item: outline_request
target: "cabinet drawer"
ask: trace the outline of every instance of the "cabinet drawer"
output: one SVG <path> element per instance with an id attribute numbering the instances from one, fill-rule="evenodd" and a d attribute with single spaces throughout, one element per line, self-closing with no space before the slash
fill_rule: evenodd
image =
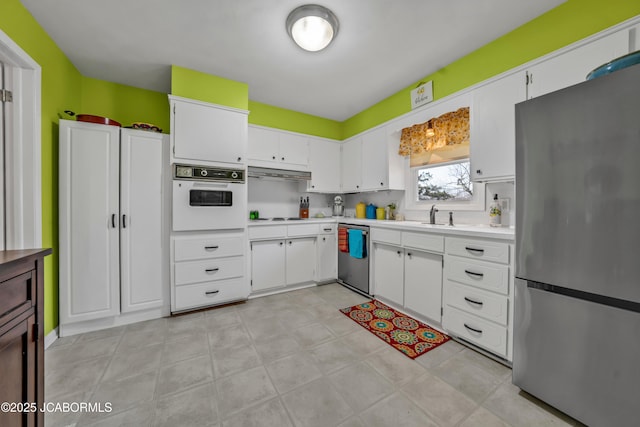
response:
<path id="1" fill-rule="evenodd" d="M 402 235 L 400 231 L 386 229 L 376 228 L 370 228 L 371 236 L 371 241 L 376 242 L 386 243 L 399 246 L 401 245 L 401 235 Z"/>
<path id="2" fill-rule="evenodd" d="M 19 310 L 10 316 L 14 316 L 36 304 L 35 303 L 34 287 L 35 281 L 32 275 L 33 271 L 30 271 L 0 283 L 0 291 L 2 296 L 0 299 L 0 321 L 4 321 L 4 315 L 12 311 Z"/>
<path id="3" fill-rule="evenodd" d="M 336 224 L 319 224 L 319 234 L 333 234 L 336 230 Z"/>
<path id="4" fill-rule="evenodd" d="M 501 265 L 462 258 L 450 256 L 446 256 L 444 264 L 445 279 L 507 295 L 509 287 L 509 267 L 505 265 Z"/>
<path id="5" fill-rule="evenodd" d="M 463 257 L 506 264 L 509 264 L 509 243 L 493 242 L 475 239 L 453 238 L 446 238 L 446 253 Z"/>
<path id="6" fill-rule="evenodd" d="M 450 306 L 444 306 L 443 327 L 452 334 L 464 339 L 503 357 L 507 356 L 507 328 L 502 326 L 497 325 L 473 315 L 464 312 Z"/>
<path id="7" fill-rule="evenodd" d="M 204 259 L 243 255 L 243 251 L 244 241 L 243 237 L 220 237 L 184 239 L 175 239 L 174 244 L 174 258 L 176 262 L 180 261 Z"/>
<path id="8" fill-rule="evenodd" d="M 244 266 L 243 257 L 234 257 L 232 258 L 209 259 L 207 260 L 181 262 L 175 264 L 175 284 L 178 285 L 225 279 L 236 277 L 240 277 L 244 275 Z"/>
<path id="9" fill-rule="evenodd" d="M 443 301 L 445 305 L 448 305 L 506 326 L 507 325 L 508 301 L 507 297 L 498 295 L 472 287 L 459 284 L 450 281 L 446 281 L 444 288 Z"/>
<path id="10" fill-rule="evenodd" d="M 257 239 L 274 239 L 285 238 L 287 234 L 287 226 L 283 225 L 277 226 L 266 226 L 250 227 L 248 232 L 250 240 Z"/>
<path id="11" fill-rule="evenodd" d="M 245 278 L 222 281 L 175 287 L 175 311 L 180 311 L 200 306 L 215 305 L 237 300 L 245 300 L 248 296 L 248 287 L 245 283 Z"/>
<path id="12" fill-rule="evenodd" d="M 402 246 L 421 249 L 434 252 L 443 253 L 444 251 L 444 237 L 439 235 L 423 233 L 402 232 Z"/>
<path id="13" fill-rule="evenodd" d="M 319 230 L 319 224 L 305 224 L 301 225 L 291 225 L 287 226 L 287 236 L 289 237 L 310 236 L 314 236 L 318 234 Z"/>

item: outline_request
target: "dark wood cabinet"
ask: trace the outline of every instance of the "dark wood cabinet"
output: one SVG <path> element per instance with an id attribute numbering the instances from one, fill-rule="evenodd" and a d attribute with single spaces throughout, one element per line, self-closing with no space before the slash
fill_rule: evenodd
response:
<path id="1" fill-rule="evenodd" d="M 8 402 L 10 411 L 0 410 L 0 426 L 44 426 L 44 414 L 39 411 L 44 401 L 44 333 L 43 326 L 44 292 L 43 287 L 44 257 L 52 252 L 48 249 L 0 251 L 0 402 Z M 10 410 L 21 410 L 26 406 L 28 410 L 21 412 L 14 412 Z"/>

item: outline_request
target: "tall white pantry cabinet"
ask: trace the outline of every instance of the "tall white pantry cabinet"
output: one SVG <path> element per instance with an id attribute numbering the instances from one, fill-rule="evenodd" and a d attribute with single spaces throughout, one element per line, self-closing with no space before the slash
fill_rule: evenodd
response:
<path id="1" fill-rule="evenodd" d="M 105 125 L 60 120 L 59 157 L 59 335 L 64 336 L 164 316 L 169 312 L 168 276 L 166 255 L 168 242 L 168 207 L 165 195 L 165 166 L 168 154 L 168 135 Z"/>

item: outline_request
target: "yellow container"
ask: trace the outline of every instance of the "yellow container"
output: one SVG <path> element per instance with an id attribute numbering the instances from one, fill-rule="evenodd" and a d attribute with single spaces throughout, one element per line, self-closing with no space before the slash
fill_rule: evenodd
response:
<path id="1" fill-rule="evenodd" d="M 376 219 L 379 220 L 385 220 L 386 218 L 386 212 L 385 208 L 381 207 L 380 207 L 376 209 Z"/>
<path id="2" fill-rule="evenodd" d="M 356 218 L 360 218 L 364 219 L 366 216 L 366 207 L 365 203 L 361 202 L 356 205 Z"/>

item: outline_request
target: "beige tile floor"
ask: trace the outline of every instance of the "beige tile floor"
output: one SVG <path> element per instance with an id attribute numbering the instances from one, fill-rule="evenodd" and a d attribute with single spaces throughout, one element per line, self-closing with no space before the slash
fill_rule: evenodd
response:
<path id="1" fill-rule="evenodd" d="M 246 303 L 171 318 L 161 319 L 59 339 L 46 352 L 45 401 L 50 402 L 111 402 L 111 413 L 53 413 L 45 415 L 47 426 L 107 426 L 320 427 L 483 426 L 539 426 L 578 425 L 574 421 L 511 385 L 511 370 L 456 342 L 450 341 L 413 361 L 396 351 L 340 313 L 337 309 L 364 302 L 364 298 L 335 283 L 253 300 Z"/>

